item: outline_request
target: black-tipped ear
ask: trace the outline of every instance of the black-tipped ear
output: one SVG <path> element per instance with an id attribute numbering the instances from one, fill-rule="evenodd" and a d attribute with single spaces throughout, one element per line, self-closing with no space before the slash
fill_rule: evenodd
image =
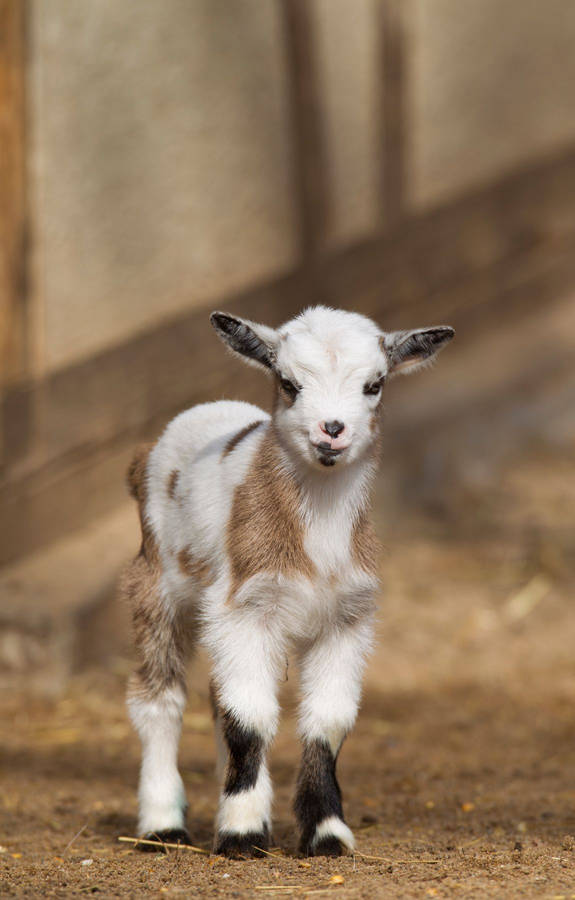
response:
<path id="1" fill-rule="evenodd" d="M 221 312 L 213 312 L 210 317 L 210 321 L 220 337 L 232 350 L 254 363 L 272 370 L 275 362 L 275 346 L 277 342 L 277 334 L 273 329 Z"/>
<path id="2" fill-rule="evenodd" d="M 449 326 L 439 326 L 430 328 L 388 333 L 382 337 L 382 346 L 388 356 L 390 367 L 390 374 L 412 371 L 423 366 L 448 342 L 452 339 L 455 333 L 454 329 Z"/>

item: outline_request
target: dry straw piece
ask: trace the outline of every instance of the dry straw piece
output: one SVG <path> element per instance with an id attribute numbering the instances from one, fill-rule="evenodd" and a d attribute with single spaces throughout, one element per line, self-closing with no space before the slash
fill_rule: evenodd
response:
<path id="1" fill-rule="evenodd" d="M 187 844 L 182 844 L 168 843 L 160 841 L 155 841 L 125 836 L 121 836 L 117 838 L 119 842 L 124 842 L 136 845 L 143 845 L 157 847 L 160 849 L 168 849 L 183 850 L 208 855 L 209 851 Z"/>

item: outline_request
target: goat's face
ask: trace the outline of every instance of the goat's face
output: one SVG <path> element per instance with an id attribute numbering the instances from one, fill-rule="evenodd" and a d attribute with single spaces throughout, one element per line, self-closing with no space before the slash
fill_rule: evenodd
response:
<path id="1" fill-rule="evenodd" d="M 376 437 L 384 383 L 389 376 L 401 370 L 414 369 L 426 363 L 455 332 L 446 326 L 414 331 L 384 333 L 369 319 L 359 314 L 315 306 L 276 330 L 222 313 L 214 313 L 210 319 L 219 334 L 232 350 L 272 373 L 276 382 L 276 400 L 274 408 L 274 423 L 280 440 L 288 450 L 313 467 L 326 468 L 348 464 L 362 457 L 368 452 Z"/>
<path id="2" fill-rule="evenodd" d="M 385 377 L 388 373 L 388 361 L 380 341 L 381 331 L 364 316 L 319 307 L 311 310 L 280 328 L 276 352 L 277 394 L 274 419 L 282 441 L 309 463 L 316 466 L 329 467 L 353 461 L 364 454 L 376 436 L 378 415 Z"/>

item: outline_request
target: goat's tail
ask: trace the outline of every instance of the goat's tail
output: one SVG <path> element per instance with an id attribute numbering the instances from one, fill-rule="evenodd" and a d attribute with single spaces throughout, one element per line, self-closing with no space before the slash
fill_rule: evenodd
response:
<path id="1" fill-rule="evenodd" d="M 130 495 L 140 503 L 144 502 L 146 495 L 146 487 L 145 482 L 148 460 L 151 451 L 154 445 L 152 442 L 138 446 L 127 472 L 126 480 Z"/>

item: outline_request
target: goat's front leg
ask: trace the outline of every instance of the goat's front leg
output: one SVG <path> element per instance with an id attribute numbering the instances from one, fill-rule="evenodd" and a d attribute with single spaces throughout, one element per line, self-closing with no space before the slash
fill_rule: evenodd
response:
<path id="1" fill-rule="evenodd" d="M 216 825 L 215 852 L 229 857 L 260 856 L 268 848 L 270 840 L 272 788 L 265 755 L 277 728 L 278 706 L 276 694 L 280 663 L 277 644 L 271 640 L 267 630 L 252 621 L 235 618 L 219 630 L 219 638 L 212 642 L 213 665 L 212 692 L 216 729 L 223 752 L 223 782 Z"/>
<path id="2" fill-rule="evenodd" d="M 361 693 L 361 682 L 366 655 L 371 645 L 372 623 L 367 621 L 331 631 L 303 654 L 301 664 L 302 700 L 300 710 L 300 733 L 303 745 L 302 761 L 297 783 L 295 809 L 301 831 L 300 852 L 306 855 L 322 855 L 337 856 L 354 849 L 354 837 L 344 820 L 340 790 L 336 775 L 336 761 L 342 742 L 355 721 Z"/>

